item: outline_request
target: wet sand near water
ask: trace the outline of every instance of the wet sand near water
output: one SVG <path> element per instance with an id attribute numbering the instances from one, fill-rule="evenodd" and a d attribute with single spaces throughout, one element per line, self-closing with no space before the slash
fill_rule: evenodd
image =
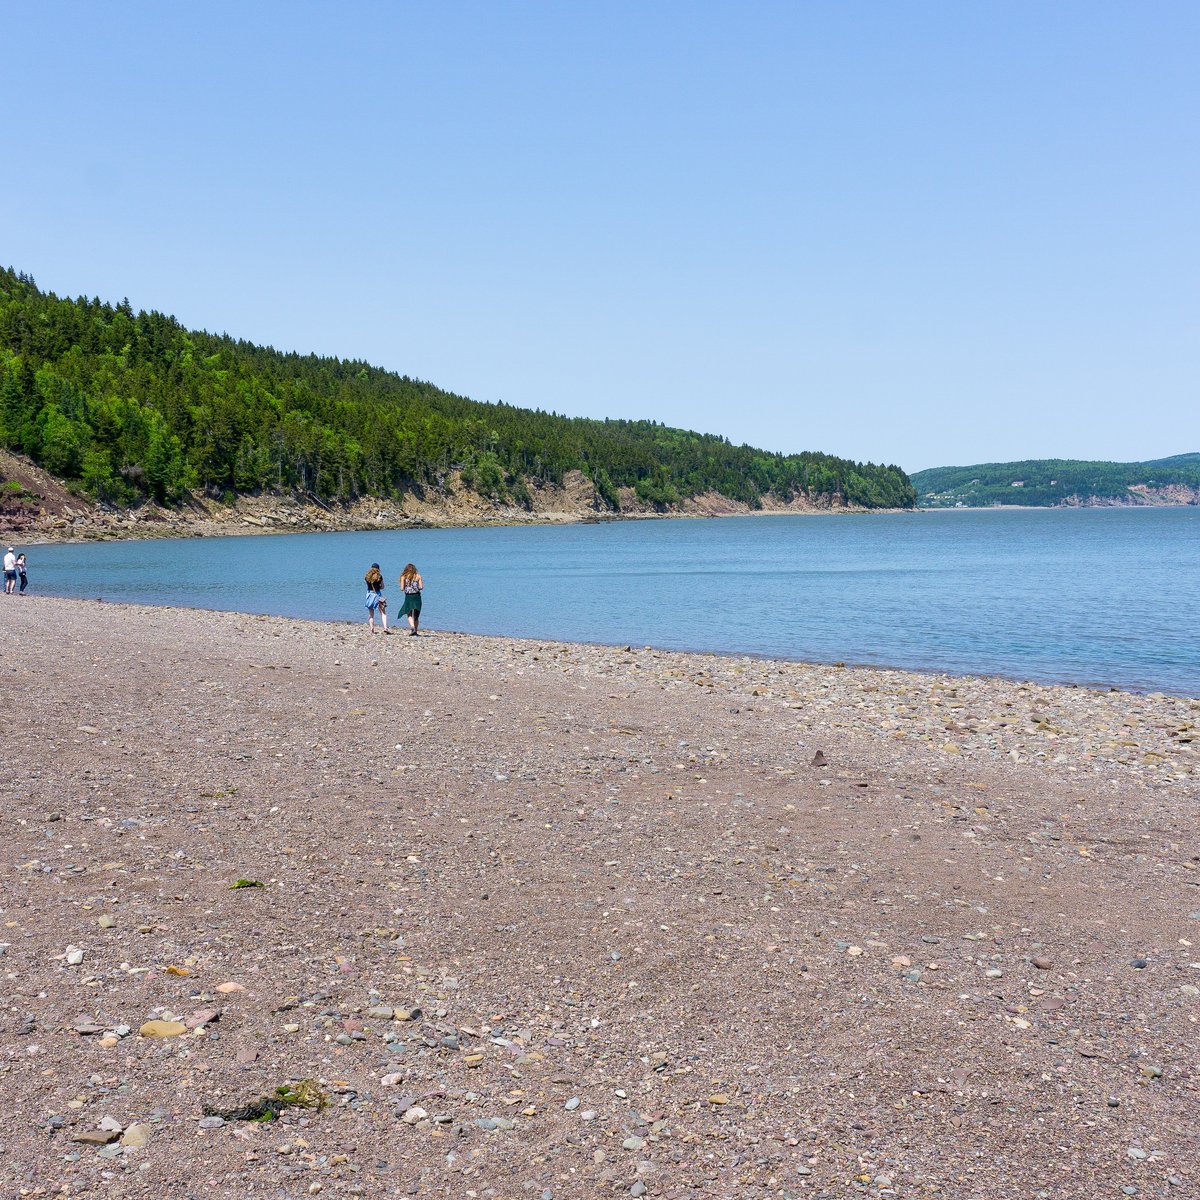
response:
<path id="1" fill-rule="evenodd" d="M 0 602 L 5 668 L 0 987 L 0 1195 L 550 1197 L 1071 1197 L 1188 1195 L 1197 1185 L 1195 1120 L 1200 1010 L 1199 701 L 1010 682 L 450 634 L 372 636 L 364 626 L 23 597 Z M 327 1108 L 288 1107 L 270 1124 L 215 1117 L 306 1078 L 328 1097 Z"/>

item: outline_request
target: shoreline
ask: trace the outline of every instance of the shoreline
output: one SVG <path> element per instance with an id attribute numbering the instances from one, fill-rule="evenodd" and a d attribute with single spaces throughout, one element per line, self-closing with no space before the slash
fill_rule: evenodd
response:
<path id="1" fill-rule="evenodd" d="M 869 509 L 848 506 L 829 508 L 802 507 L 720 512 L 685 511 L 667 512 L 561 513 L 526 514 L 510 513 L 476 519 L 453 517 L 404 519 L 395 523 L 377 522 L 289 526 L 269 524 L 241 516 L 223 522 L 171 523 L 165 519 L 141 520 L 136 526 L 92 527 L 81 533 L 72 530 L 56 535 L 53 531 L 37 530 L 33 537 L 20 537 L 20 531 L 0 531 L 0 538 L 26 546 L 61 545 L 149 540 L 187 540 L 199 538 L 282 535 L 312 533 L 396 532 L 435 529 L 478 529 L 675 520 L 716 520 L 738 517 L 769 518 L 781 517 L 915 515 L 928 510 L 883 508 Z"/>
<path id="2" fill-rule="evenodd" d="M 189 493 L 179 506 L 168 508 L 149 500 L 129 510 L 104 506 L 68 490 L 60 481 L 21 457 L 0 449 L 0 477 L 16 485 L 20 496 L 7 511 L 0 496 L 0 536 L 30 545 L 268 533 L 382 531 L 427 528 L 475 528 L 746 515 L 860 514 L 913 511 L 904 509 L 867 509 L 843 504 L 837 495 L 814 502 L 806 496 L 785 503 L 766 496 L 759 510 L 716 493 L 702 493 L 681 502 L 673 511 L 660 512 L 639 502 L 631 488 L 618 489 L 619 509 L 599 509 L 593 485 L 580 471 L 568 471 L 560 484 L 532 484 L 528 508 L 485 498 L 465 487 L 456 471 L 437 489 L 419 487 L 397 498 L 361 497 L 351 501 L 328 502 L 308 493 L 244 493 L 227 503 L 200 492 Z"/>
<path id="3" fill-rule="evenodd" d="M 666 1200 L 863 1195 L 1009 1198 L 1062 1178 L 1073 1195 L 1104 1195 L 1125 1183 L 1156 1194 L 1199 1182 L 1189 1108 L 1200 1051 L 1200 872 L 1193 854 L 1200 700 L 451 633 L 384 637 L 358 625 L 33 597 L 0 607 L 9 641 L 2 958 L 5 1195 L 102 1194 L 125 1200 L 211 1189 L 215 1194 L 436 1195 L 645 1195 Z M 315 1079 L 328 1107 L 286 1110 L 268 1125 L 208 1116 L 302 1079 Z"/>
<path id="4" fill-rule="evenodd" d="M 983 671 L 956 671 L 929 666 L 876 663 L 861 661 L 794 658 L 763 652 L 732 649 L 723 650 L 643 644 L 636 648 L 629 642 L 588 641 L 503 633 L 485 633 L 466 630 L 442 629 L 436 632 L 443 636 L 520 644 L 534 643 L 603 651 L 639 651 L 725 661 L 743 661 L 824 670 L 894 674 L 944 682 L 959 681 L 984 685 L 990 682 L 1028 687 L 1125 696 L 1131 698 L 1156 697 L 1200 703 L 1200 692 L 1178 691 L 1148 684 L 1139 686 L 1101 681 L 1085 681 Z M 37 597 L 63 603 L 104 604 L 110 607 L 169 612 L 180 611 L 301 622 L 321 627 L 358 629 L 360 620 L 342 617 L 317 617 L 189 605 L 155 604 L 141 601 L 90 599 L 38 590 Z"/>

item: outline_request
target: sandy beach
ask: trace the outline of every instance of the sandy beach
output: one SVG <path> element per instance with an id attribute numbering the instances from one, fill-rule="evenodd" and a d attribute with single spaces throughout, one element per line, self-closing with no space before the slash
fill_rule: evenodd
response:
<path id="1" fill-rule="evenodd" d="M 4 718 L 0 1196 L 213 1197 L 841 1197 L 1062 1198 L 1195 1195 L 1200 1003 L 1200 700 L 976 679 L 448 634 L 384 637 L 359 626 L 25 597 L 0 601 L 6 687 Z M 287 1107 L 269 1124 L 216 1116 L 304 1079 L 328 1099 L 325 1108 Z"/>

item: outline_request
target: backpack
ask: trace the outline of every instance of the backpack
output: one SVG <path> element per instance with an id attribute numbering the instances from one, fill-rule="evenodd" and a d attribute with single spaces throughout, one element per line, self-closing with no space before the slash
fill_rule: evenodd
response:
<path id="1" fill-rule="evenodd" d="M 369 589 L 375 590 L 383 584 L 383 577 L 381 571 L 375 567 L 370 567 L 364 576 L 364 580 Z"/>

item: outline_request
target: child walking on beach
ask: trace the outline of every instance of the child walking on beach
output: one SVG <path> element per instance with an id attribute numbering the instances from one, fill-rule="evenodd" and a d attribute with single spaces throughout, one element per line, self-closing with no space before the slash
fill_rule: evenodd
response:
<path id="1" fill-rule="evenodd" d="M 402 617 L 407 617 L 410 625 L 410 636 L 418 636 L 422 602 L 423 580 L 414 564 L 410 562 L 405 567 L 398 581 L 404 594 L 404 602 L 399 614 Z"/>
<path id="2" fill-rule="evenodd" d="M 377 612 L 385 635 L 389 633 L 387 617 L 387 602 L 383 594 L 384 586 L 384 578 L 378 563 L 372 563 L 364 577 L 367 588 L 366 605 L 370 630 L 373 634 L 375 630 L 375 616 Z"/>

